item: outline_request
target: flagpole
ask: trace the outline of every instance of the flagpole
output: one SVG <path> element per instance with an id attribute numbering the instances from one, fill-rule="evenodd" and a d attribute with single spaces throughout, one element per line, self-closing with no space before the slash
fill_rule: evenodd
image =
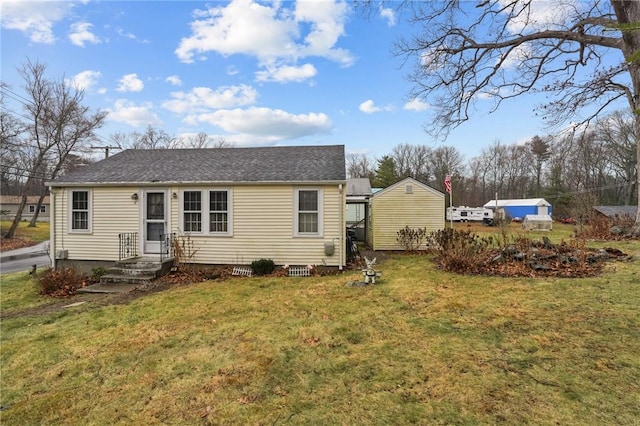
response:
<path id="1" fill-rule="evenodd" d="M 449 192 L 450 204 L 450 212 L 451 210 L 450 219 L 450 226 L 453 231 L 453 212 L 452 193 L 452 186 L 451 184 Z"/>

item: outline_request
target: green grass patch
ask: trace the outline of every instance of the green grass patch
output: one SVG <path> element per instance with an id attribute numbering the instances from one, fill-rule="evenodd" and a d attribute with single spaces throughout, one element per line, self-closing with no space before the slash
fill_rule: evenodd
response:
<path id="1" fill-rule="evenodd" d="M 612 264 L 601 277 L 581 279 L 516 279 L 454 275 L 435 269 L 429 255 L 393 255 L 378 267 L 383 273 L 378 285 L 351 288 L 345 284 L 360 278 L 358 271 L 336 276 L 303 278 L 269 277 L 207 281 L 147 295 L 126 305 L 93 306 L 1 320 L 0 424 L 365 424 L 634 424 L 640 416 L 640 288 L 637 262 Z M 22 299 L 28 306 L 29 296 L 13 297 L 15 310 Z"/>
<path id="2" fill-rule="evenodd" d="M 15 233 L 15 238 L 18 238 L 30 240 L 36 243 L 49 240 L 50 238 L 50 222 L 37 222 L 35 227 L 29 227 L 29 221 L 20 221 Z M 11 221 L 0 221 L 0 232 L 2 236 L 8 231 L 12 223 Z"/>
<path id="3" fill-rule="evenodd" d="M 51 303 L 50 299 L 45 298 L 38 296 L 39 288 L 37 280 L 26 272 L 16 272 L 18 273 L 3 274 L 0 283 L 0 311 L 2 315 L 6 315 L 17 310 L 23 310 Z"/>

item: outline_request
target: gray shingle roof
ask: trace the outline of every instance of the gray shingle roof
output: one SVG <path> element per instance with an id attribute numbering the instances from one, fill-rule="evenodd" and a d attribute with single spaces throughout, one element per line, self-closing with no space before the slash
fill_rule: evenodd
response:
<path id="1" fill-rule="evenodd" d="M 300 146 L 244 148 L 126 150 L 51 182 L 51 186 L 63 186 L 67 184 L 90 184 L 163 183 L 256 182 L 303 182 L 342 181 L 346 180 L 344 145 L 331 146 Z"/>
<path id="2" fill-rule="evenodd" d="M 637 214 L 637 206 L 594 206 L 595 210 L 608 217 L 613 217 L 617 215 L 620 216 L 624 216 L 626 215 L 635 218 Z"/>

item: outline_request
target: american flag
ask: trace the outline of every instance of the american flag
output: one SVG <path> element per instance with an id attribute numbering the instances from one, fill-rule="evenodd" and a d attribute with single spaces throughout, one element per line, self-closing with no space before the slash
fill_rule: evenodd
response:
<path id="1" fill-rule="evenodd" d="M 451 193 L 451 179 L 450 175 L 446 175 L 444 182 L 446 190 L 446 192 Z"/>

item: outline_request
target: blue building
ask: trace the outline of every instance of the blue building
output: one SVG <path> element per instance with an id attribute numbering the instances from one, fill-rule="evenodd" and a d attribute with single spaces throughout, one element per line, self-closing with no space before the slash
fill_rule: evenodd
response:
<path id="1" fill-rule="evenodd" d="M 502 209 L 507 217 L 511 219 L 518 218 L 523 219 L 528 215 L 552 215 L 552 205 L 543 198 L 535 198 L 531 199 L 519 199 L 491 200 L 482 207 L 494 210 L 494 211 Z"/>

